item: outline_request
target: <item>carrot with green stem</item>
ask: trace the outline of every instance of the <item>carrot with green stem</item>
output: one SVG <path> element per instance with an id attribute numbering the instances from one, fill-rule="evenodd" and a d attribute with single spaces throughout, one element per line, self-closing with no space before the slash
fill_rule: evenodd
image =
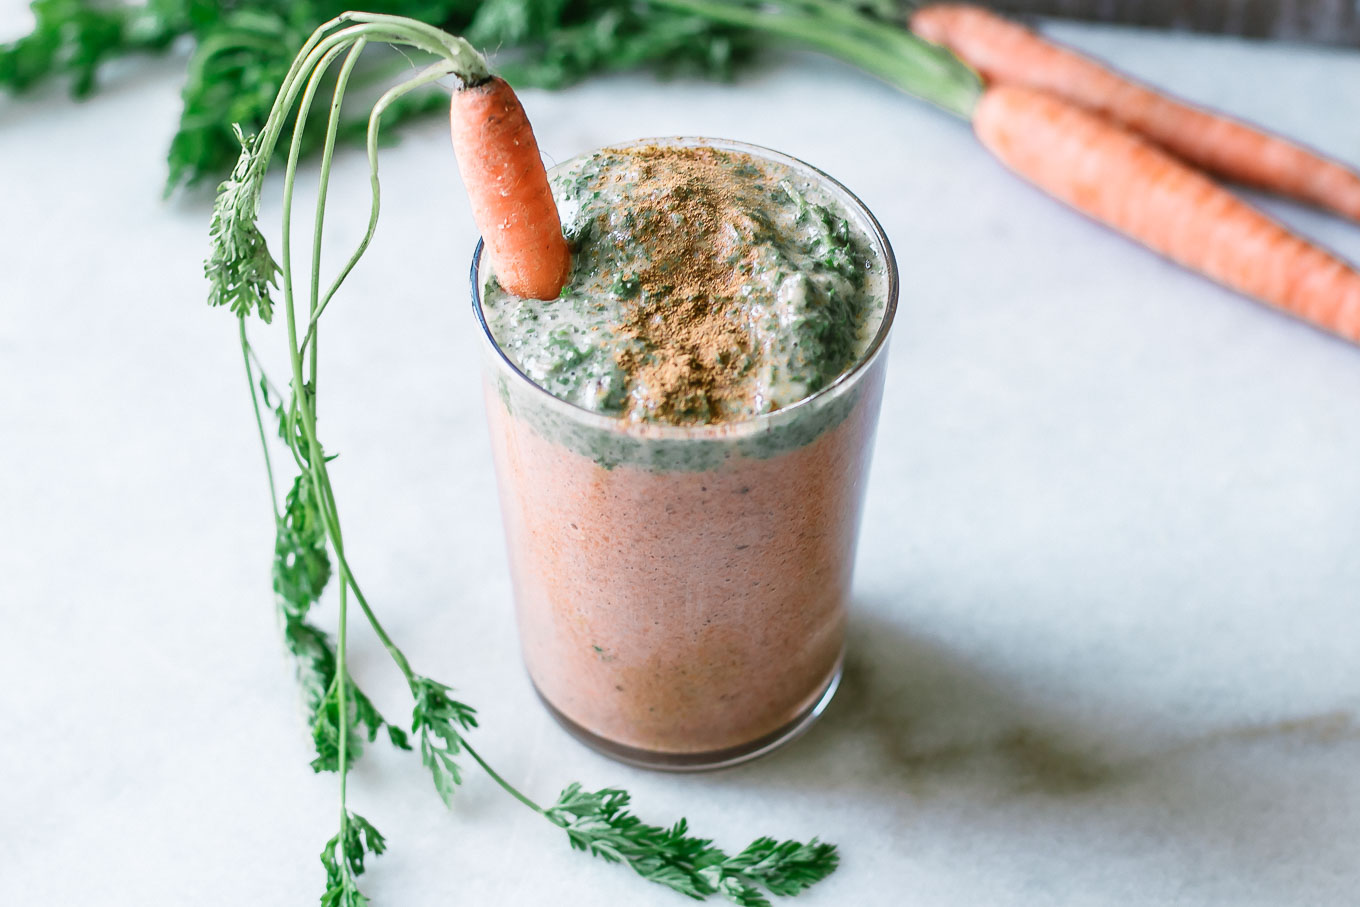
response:
<path id="1" fill-rule="evenodd" d="M 1027 87 L 997 84 L 988 87 L 958 58 L 940 59 L 940 49 L 917 36 L 829 0 L 651 0 L 656 4 L 776 35 L 837 56 L 906 91 L 969 120 L 979 141 L 1009 169 L 1076 209 L 1189 268 L 1343 338 L 1360 344 L 1360 274 L 1341 259 L 1294 233 L 1145 138 L 1054 95 Z"/>
<path id="2" fill-rule="evenodd" d="M 482 56 L 461 39 L 409 18 L 349 12 L 320 27 L 298 53 L 259 136 L 241 138 L 242 152 L 230 179 L 222 184 L 214 207 L 211 254 L 205 268 L 211 287 L 210 302 L 235 312 L 256 424 L 264 452 L 276 528 L 273 580 L 287 647 L 295 657 L 311 713 L 315 770 L 339 773 L 341 823 L 320 854 L 327 878 L 322 907 L 359 907 L 368 902 L 357 886 L 367 858 L 384 852 L 386 841 L 372 824 L 348 808 L 348 772 L 363 746 L 383 731 L 397 749 L 417 749 L 440 797 L 448 804 L 461 780 L 464 754 L 509 795 L 564 832 L 572 847 L 613 862 L 624 862 L 646 879 L 697 899 L 719 894 L 741 904 L 769 903 L 761 889 L 793 895 L 834 871 L 839 860 L 835 845 L 759 838 L 734 856 L 689 833 L 683 819 L 668 828 L 646 825 L 630 812 L 628 793 L 612 788 L 591 792 L 569 784 L 551 806 L 540 805 L 509 783 L 469 744 L 468 733 L 477 726 L 476 710 L 454 698 L 452 688 L 417 672 L 379 620 L 348 561 L 326 451 L 317 432 L 320 320 L 373 239 L 380 208 L 377 149 L 382 114 L 407 93 L 449 76 L 457 80 L 449 112 L 455 153 L 496 274 L 506 289 L 523 296 L 556 297 L 570 270 L 570 255 L 529 122 L 509 86 L 491 75 Z M 367 132 L 371 201 L 369 222 L 355 250 L 323 291 L 320 256 L 333 157 L 347 85 L 364 48 L 373 41 L 407 47 L 432 55 L 435 63 L 385 92 L 371 107 Z M 409 733 L 387 721 L 348 674 L 349 606 L 352 599 L 406 681 L 413 703 Z M 292 251 L 293 195 L 308 114 L 331 68 L 337 62 L 312 223 L 311 259 L 304 276 L 295 272 Z M 246 334 L 247 316 L 272 321 L 275 286 L 281 288 L 291 377 L 286 398 L 266 376 Z M 275 262 L 257 222 L 266 169 L 291 115 L 293 124 L 283 181 L 281 255 Z M 299 471 L 279 507 L 263 412 L 268 408 L 278 417 L 280 434 Z M 332 558 L 338 579 L 338 631 L 333 640 L 309 619 L 332 575 Z"/>
<path id="3" fill-rule="evenodd" d="M 509 84 L 495 76 L 455 93 L 451 107 L 451 133 L 459 168 L 496 277 L 508 291 L 524 298 L 555 299 L 569 276 L 571 261 L 536 141 L 524 111 Z"/>
<path id="4" fill-rule="evenodd" d="M 1049 92 L 1140 134 L 1185 161 L 1224 178 L 1326 208 L 1360 222 L 1360 172 L 1287 139 L 1235 119 L 1173 98 L 1123 75 L 1082 54 L 1052 42 L 1024 26 L 982 8 L 966 4 L 941 3 L 926 6 L 912 13 L 909 26 L 919 36 L 953 51 L 991 83 L 1020 85 Z"/>

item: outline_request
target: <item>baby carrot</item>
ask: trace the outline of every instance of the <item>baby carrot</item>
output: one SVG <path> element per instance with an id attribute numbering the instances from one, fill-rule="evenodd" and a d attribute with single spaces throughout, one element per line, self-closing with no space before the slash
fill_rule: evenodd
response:
<path id="1" fill-rule="evenodd" d="M 1029 29 L 976 6 L 948 3 L 926 6 L 912 14 L 910 28 L 921 37 L 951 49 L 992 83 L 1017 84 L 1047 91 L 1137 132 L 1184 160 L 1224 178 L 1302 200 L 1360 221 L 1360 173 L 1288 140 L 1239 121 L 1174 99 L 1113 71 L 1091 59 L 1049 41 Z"/>
<path id="2" fill-rule="evenodd" d="M 1202 174 L 1130 131 L 1049 94 L 1022 86 L 996 85 L 985 92 L 974 111 L 973 126 L 979 141 L 1010 169 L 1053 196 L 1164 255 L 1231 288 L 1261 300 L 1350 341 L 1360 343 L 1360 275 L 1337 257 L 1291 232 Z"/>
<path id="3" fill-rule="evenodd" d="M 481 231 L 494 272 L 504 289 L 518 296 L 542 299 L 555 299 L 568 278 L 571 264 L 569 248 L 562 234 L 559 217 L 532 129 L 516 95 L 504 80 L 494 77 L 454 92 L 450 116 L 453 147 L 477 225 Z"/>

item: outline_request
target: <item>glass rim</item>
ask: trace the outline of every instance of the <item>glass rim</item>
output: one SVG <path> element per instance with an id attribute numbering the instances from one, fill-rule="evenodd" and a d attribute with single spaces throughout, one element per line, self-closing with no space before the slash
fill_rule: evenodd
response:
<path id="1" fill-rule="evenodd" d="M 482 340 L 493 350 L 502 365 L 548 405 L 567 408 L 572 417 L 613 433 L 657 440 L 724 438 L 758 433 L 770 425 L 797 415 L 840 393 L 857 382 L 881 354 L 894 322 L 899 297 L 899 273 L 894 251 L 878 219 L 862 201 L 840 181 L 803 160 L 760 145 L 733 140 L 709 137 L 669 136 L 620 142 L 577 154 L 549 168 L 549 174 L 573 164 L 596 151 L 654 146 L 689 147 L 713 147 L 738 151 L 781 164 L 811 176 L 861 220 L 883 261 L 887 280 L 882 318 L 872 340 L 856 362 L 824 387 L 786 407 L 740 419 L 693 425 L 628 422 L 618 416 L 591 410 L 554 395 L 525 374 L 494 339 L 483 309 L 480 276 L 485 247 L 484 239 L 479 237 L 473 252 L 470 273 L 472 307 L 482 333 Z"/>

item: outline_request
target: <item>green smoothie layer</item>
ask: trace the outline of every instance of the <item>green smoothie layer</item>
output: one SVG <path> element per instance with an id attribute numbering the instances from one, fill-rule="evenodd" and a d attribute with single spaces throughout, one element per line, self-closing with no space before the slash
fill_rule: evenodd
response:
<path id="1" fill-rule="evenodd" d="M 573 248 L 573 274 L 557 300 L 541 301 L 510 296 L 490 277 L 483 290 L 483 307 L 495 341 L 523 373 L 553 395 L 581 407 L 639 422 L 694 424 L 739 420 L 789 406 L 829 384 L 863 357 L 882 319 L 885 293 L 884 265 L 869 239 L 809 177 L 785 165 L 725 149 L 660 145 L 598 151 L 555 173 L 552 181 L 565 233 Z"/>

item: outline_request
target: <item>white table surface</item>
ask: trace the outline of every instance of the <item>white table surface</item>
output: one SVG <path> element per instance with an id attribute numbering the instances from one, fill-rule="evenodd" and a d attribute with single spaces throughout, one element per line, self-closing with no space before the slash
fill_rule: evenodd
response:
<path id="1" fill-rule="evenodd" d="M 520 665 L 478 386 L 478 348 L 463 281 L 475 235 L 440 122 L 418 126 L 384 156 L 385 217 L 373 249 L 326 320 L 323 419 L 355 570 L 417 669 L 454 684 L 485 719 L 474 740 L 509 779 L 547 801 L 568 781 L 628 787 L 642 816 L 662 823 L 681 815 L 732 849 L 759 834 L 830 839 L 843 848 L 843 868 L 797 904 L 1355 904 L 1360 869 L 1360 352 L 1179 270 L 1053 203 L 1000 169 L 958 123 L 830 61 L 790 54 L 727 86 L 626 75 L 524 98 L 546 153 L 557 160 L 616 139 L 679 133 L 731 136 L 790 151 L 841 177 L 880 215 L 903 264 L 903 297 L 860 549 L 847 683 L 824 720 L 799 742 L 758 763 L 708 776 L 666 776 L 619 766 L 577 745 L 539 708 Z M 203 304 L 208 192 L 161 201 L 162 153 L 177 117 L 179 59 L 115 68 L 97 100 L 75 105 L 56 90 L 0 106 L 0 904 L 14 905 L 311 904 L 323 886 L 317 851 L 336 826 L 336 778 L 317 775 L 268 586 L 272 528 L 231 317 Z M 351 804 L 387 834 L 391 852 L 371 863 L 363 888 L 380 905 L 684 904 L 683 899 L 582 854 L 475 771 L 447 812 L 416 761 L 376 746 L 351 777 Z M 1360 53 L 1065 26 L 1057 34 L 1144 76 L 1360 163 Z M 354 626 L 354 673 L 390 717 L 408 709 L 400 680 L 365 627 Z M 331 235 L 352 238 L 366 210 L 362 155 L 347 151 L 339 164 Z M 1360 227 L 1273 201 L 1270 211 L 1357 260 Z M 278 224 L 275 180 L 264 223 Z"/>

